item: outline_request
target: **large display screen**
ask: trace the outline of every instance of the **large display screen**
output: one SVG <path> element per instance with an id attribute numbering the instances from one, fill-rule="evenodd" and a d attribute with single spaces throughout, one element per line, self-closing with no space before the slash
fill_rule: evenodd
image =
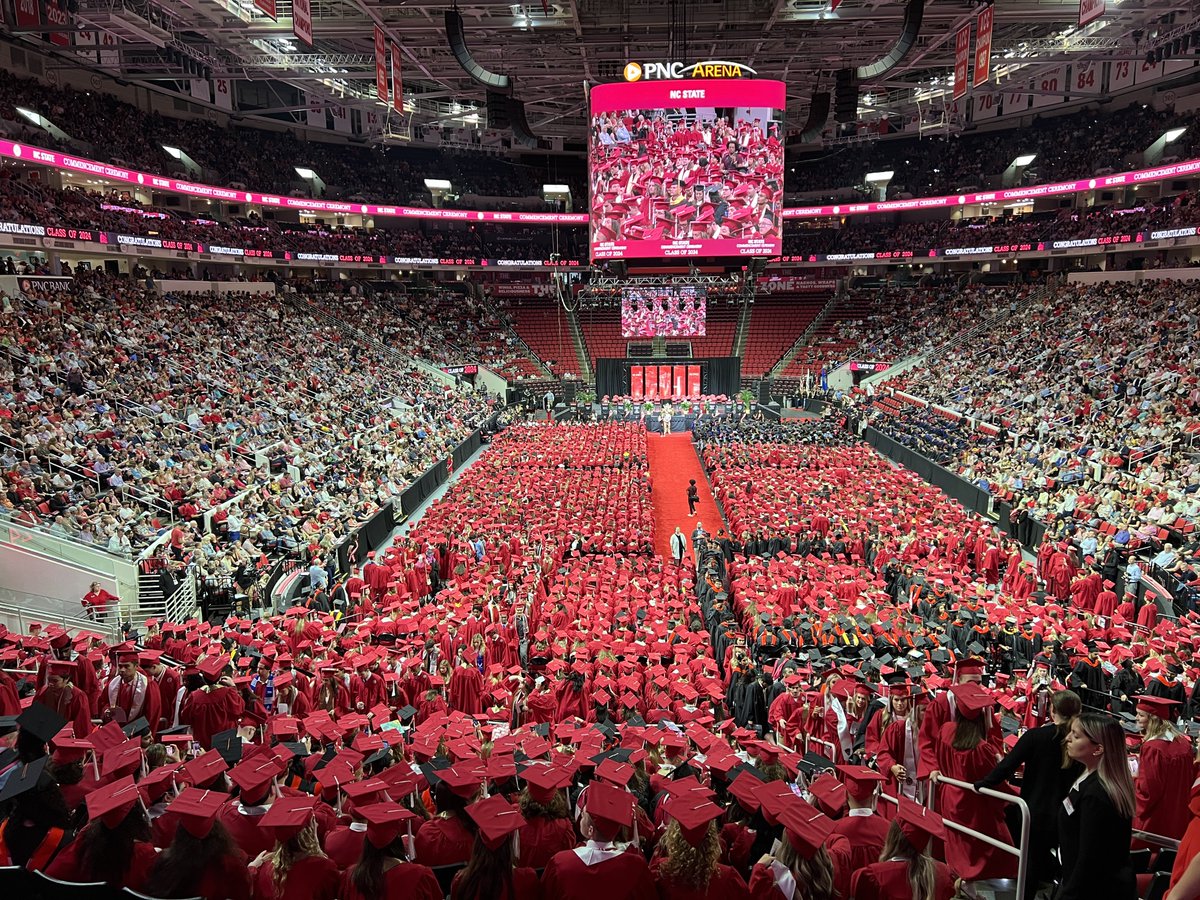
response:
<path id="1" fill-rule="evenodd" d="M 600 85 L 591 90 L 589 153 L 591 254 L 593 260 L 709 256 L 773 256 L 781 252 L 783 211 L 783 114 L 786 98 L 784 82 L 753 79 L 684 79 Z"/>
<path id="2" fill-rule="evenodd" d="M 621 320 L 622 336 L 628 338 L 705 336 L 706 330 L 706 299 L 703 290 L 693 286 L 646 288 L 631 287 L 622 289 Z"/>

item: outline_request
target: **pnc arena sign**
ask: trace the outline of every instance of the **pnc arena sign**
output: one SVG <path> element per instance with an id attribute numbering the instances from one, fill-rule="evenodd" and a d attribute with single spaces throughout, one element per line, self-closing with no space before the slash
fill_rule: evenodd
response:
<path id="1" fill-rule="evenodd" d="M 726 79 L 757 75 L 756 71 L 748 65 L 734 62 L 714 60 L 689 64 L 677 62 L 651 62 L 647 63 L 629 62 L 624 68 L 623 74 L 626 82 L 637 82 L 643 80 L 663 80 L 692 78 L 717 79 Z"/>

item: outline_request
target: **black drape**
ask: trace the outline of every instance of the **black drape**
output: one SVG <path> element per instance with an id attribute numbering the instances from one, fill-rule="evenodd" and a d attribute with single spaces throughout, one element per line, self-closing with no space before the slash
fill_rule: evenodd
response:
<path id="1" fill-rule="evenodd" d="M 598 397 L 611 396 L 629 396 L 631 392 L 630 367 L 636 365 L 701 365 L 701 390 L 703 394 L 734 396 L 741 390 L 741 359 L 737 357 L 720 357 L 715 358 L 669 358 L 635 359 L 601 358 L 596 361 L 596 393 Z"/>

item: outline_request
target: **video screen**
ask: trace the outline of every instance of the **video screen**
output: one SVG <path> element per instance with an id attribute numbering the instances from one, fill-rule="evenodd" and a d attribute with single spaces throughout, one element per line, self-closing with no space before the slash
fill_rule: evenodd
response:
<path id="1" fill-rule="evenodd" d="M 601 85 L 591 90 L 589 152 L 591 256 L 593 260 L 714 256 L 775 256 L 782 250 L 785 88 L 783 82 L 753 79 L 687 79 Z"/>
<path id="2" fill-rule="evenodd" d="M 626 338 L 675 337 L 705 336 L 706 330 L 706 298 L 703 290 L 692 286 L 682 286 L 674 288 L 624 288 L 622 292 L 621 317 L 622 336 Z"/>

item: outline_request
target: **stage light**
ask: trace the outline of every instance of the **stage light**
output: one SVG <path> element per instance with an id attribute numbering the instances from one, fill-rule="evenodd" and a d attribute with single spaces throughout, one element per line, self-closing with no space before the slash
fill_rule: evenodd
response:
<path id="1" fill-rule="evenodd" d="M 174 159 L 179 160 L 182 158 L 182 152 L 179 148 L 167 145 L 162 145 L 163 150 Z"/>
<path id="2" fill-rule="evenodd" d="M 894 175 L 894 171 L 890 170 L 883 171 L 868 173 L 865 177 L 865 181 L 868 183 L 887 182 L 891 180 Z"/>
<path id="3" fill-rule="evenodd" d="M 311 180 L 315 178 L 316 174 L 313 169 L 305 167 L 295 167 L 295 171 L 302 179 Z"/>
<path id="4" fill-rule="evenodd" d="M 1162 136 L 1164 143 L 1169 143 L 1177 139 L 1185 133 L 1187 127 L 1179 127 L 1168 130 Z"/>
<path id="5" fill-rule="evenodd" d="M 1036 154 L 1023 154 L 1015 158 L 1012 163 L 1014 166 L 1023 167 L 1028 165 L 1034 161 L 1036 157 Z"/>
<path id="6" fill-rule="evenodd" d="M 443 179 L 437 179 L 425 178 L 424 183 L 425 187 L 431 191 L 447 191 L 451 190 L 451 181 Z"/>

